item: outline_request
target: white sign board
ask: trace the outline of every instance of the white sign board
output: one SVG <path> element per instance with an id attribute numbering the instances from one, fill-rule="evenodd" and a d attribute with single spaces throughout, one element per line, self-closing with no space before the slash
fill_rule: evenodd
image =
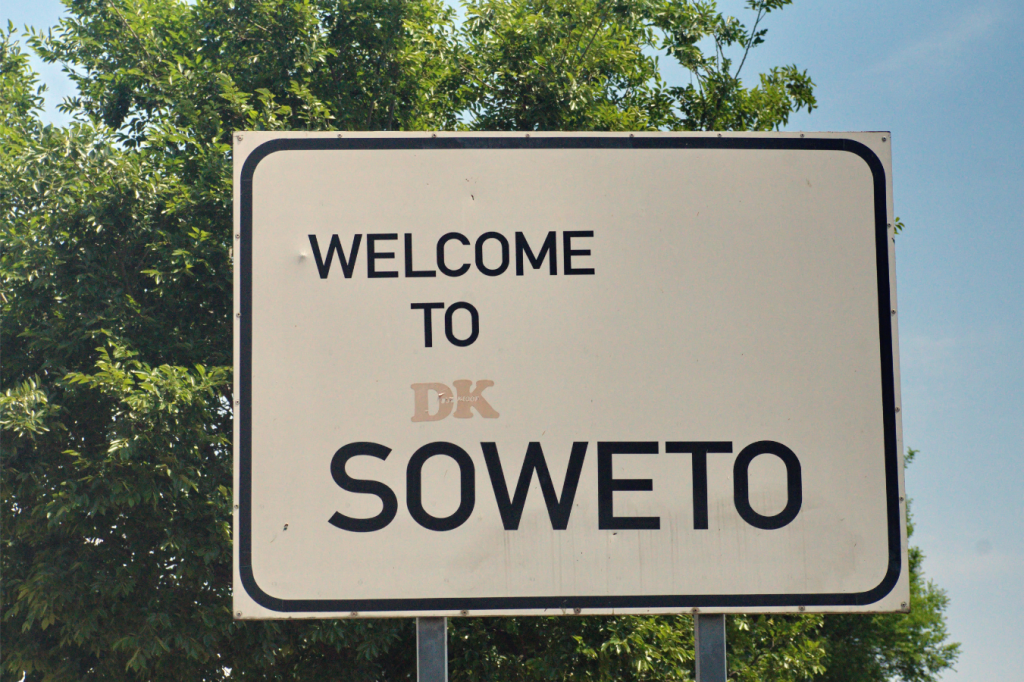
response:
<path id="1" fill-rule="evenodd" d="M 241 618 L 341 617 L 409 615 L 905 610 L 909 599 L 902 467 L 888 134 L 318 134 L 242 132 L 235 139 L 235 379 L 235 614 Z"/>

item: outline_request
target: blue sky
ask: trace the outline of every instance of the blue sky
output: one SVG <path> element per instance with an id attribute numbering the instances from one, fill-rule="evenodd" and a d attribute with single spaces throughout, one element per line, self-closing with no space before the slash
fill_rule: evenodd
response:
<path id="1" fill-rule="evenodd" d="M 915 543 L 924 549 L 926 575 L 950 593 L 949 626 L 952 638 L 964 644 L 957 670 L 944 675 L 947 682 L 985 682 L 1022 679 L 1024 664 L 1020 619 L 1024 606 L 1024 54 L 1018 28 L 1024 24 L 1024 4 L 1018 0 L 949 1 L 798 0 L 794 6 L 767 18 L 768 42 L 753 53 L 743 72 L 750 77 L 774 64 L 795 63 L 808 70 L 817 84 L 818 111 L 793 117 L 789 130 L 892 130 L 895 206 L 907 229 L 896 240 L 905 443 L 922 452 L 907 474 L 907 488 L 914 501 Z M 57 0 L 3 0 L 0 20 L 43 27 L 54 24 L 62 9 Z M 58 123 L 64 120 L 52 107 L 72 90 L 58 68 L 35 63 L 50 88 L 48 117 Z M 749 20 L 741 1 L 720 2 L 722 10 Z M 664 64 L 667 78 L 682 82 L 686 75 Z"/>

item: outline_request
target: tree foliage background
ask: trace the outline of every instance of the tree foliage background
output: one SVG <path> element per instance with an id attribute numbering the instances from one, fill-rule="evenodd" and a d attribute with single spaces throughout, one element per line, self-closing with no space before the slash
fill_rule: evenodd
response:
<path id="1" fill-rule="evenodd" d="M 747 84 L 739 78 L 747 53 L 765 40 L 764 19 L 791 0 L 750 0 L 747 25 L 720 13 L 712 0 L 467 0 L 459 13 L 437 0 L 65 0 L 68 15 L 50 32 L 0 33 L 0 143 L 2 424 L 2 630 L 0 680 L 29 680 L 401 680 L 415 677 L 412 621 L 233 622 L 230 611 L 231 431 L 231 134 L 233 130 L 772 130 L 785 124 L 791 112 L 815 108 L 812 80 L 794 65 L 774 67 Z M 740 616 L 729 618 L 729 674 L 737 680 L 928 681 L 956 661 L 957 645 L 946 642 L 944 593 L 922 578 L 920 553 L 911 552 L 913 614 L 864 616 Z M 462 619 L 451 622 L 451 671 L 454 680 L 688 680 L 694 672 L 690 617 L 624 617 Z M 63 128 L 41 122 L 42 86 L 29 68 L 24 43 L 45 60 L 62 64 L 79 91 L 61 106 L 75 118 Z M 692 75 L 688 85 L 670 85 L 661 78 L 659 60 L 676 60 Z"/>

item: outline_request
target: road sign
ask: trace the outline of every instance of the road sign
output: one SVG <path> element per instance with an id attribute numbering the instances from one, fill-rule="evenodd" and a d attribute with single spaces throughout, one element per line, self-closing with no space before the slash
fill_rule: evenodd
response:
<path id="1" fill-rule="evenodd" d="M 767 611 L 899 611 L 908 604 L 888 134 L 387 134 L 242 132 L 235 142 L 235 377 L 235 611 L 238 618 Z"/>

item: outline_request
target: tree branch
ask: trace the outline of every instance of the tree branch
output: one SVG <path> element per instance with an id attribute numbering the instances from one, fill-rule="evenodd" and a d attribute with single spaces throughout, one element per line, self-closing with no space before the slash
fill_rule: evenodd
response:
<path id="1" fill-rule="evenodd" d="M 758 14 L 756 18 L 755 23 L 750 32 L 743 56 L 735 74 L 734 78 L 738 79 L 752 45 L 758 25 L 765 15 L 765 4 L 763 0 L 758 10 Z"/>

